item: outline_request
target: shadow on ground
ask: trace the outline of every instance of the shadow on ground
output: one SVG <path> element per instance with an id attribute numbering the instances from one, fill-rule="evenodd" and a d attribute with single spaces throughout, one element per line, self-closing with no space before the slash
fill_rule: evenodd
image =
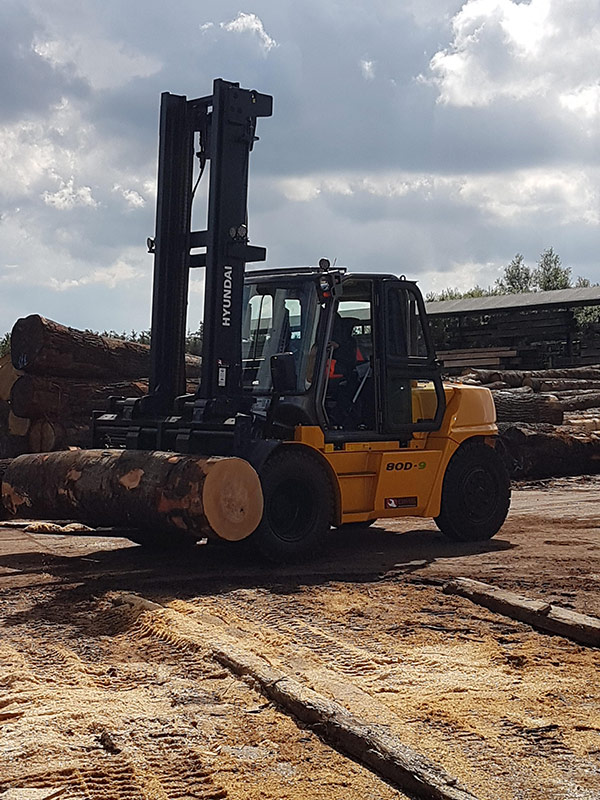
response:
<path id="1" fill-rule="evenodd" d="M 217 542 L 172 552 L 158 551 L 135 545 L 123 546 L 124 540 L 78 537 L 82 552 L 65 555 L 48 552 L 24 552 L 0 555 L 0 566 L 19 578 L 19 587 L 24 589 L 24 576 L 32 575 L 32 585 L 39 584 L 35 577 L 43 573 L 52 577 L 55 590 L 78 587 L 89 594 L 112 590 L 138 592 L 148 597 L 186 597 L 241 588 L 260 587 L 285 591 L 300 585 L 318 585 L 329 581 L 370 582 L 421 569 L 434 560 L 461 557 L 510 549 L 513 545 L 502 539 L 468 543 L 449 542 L 437 531 L 426 529 L 398 532 L 378 527 L 332 532 L 330 542 L 324 553 L 315 561 L 293 565 L 275 565 L 265 562 L 246 542 L 236 543 Z"/>

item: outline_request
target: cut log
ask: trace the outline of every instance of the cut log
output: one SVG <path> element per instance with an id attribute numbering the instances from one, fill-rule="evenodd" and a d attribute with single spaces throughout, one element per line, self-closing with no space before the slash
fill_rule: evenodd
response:
<path id="1" fill-rule="evenodd" d="M 9 403 L 3 400 L 0 400 L 0 436 L 4 436 L 8 434 L 8 420 L 10 412 L 10 408 Z"/>
<path id="2" fill-rule="evenodd" d="M 600 392 L 596 393 L 584 394 L 566 398 L 560 398 L 559 402 L 564 412 L 565 411 L 582 410 L 600 407 Z"/>
<path id="3" fill-rule="evenodd" d="M 12 363 L 10 354 L 7 354 L 0 358 L 0 400 L 7 401 L 10 399 L 10 394 L 13 384 L 22 373 L 21 371 L 15 369 Z"/>
<path id="4" fill-rule="evenodd" d="M 48 520 L 73 519 L 95 527 L 108 525 L 144 529 L 189 536 L 193 541 L 214 534 L 228 540 L 243 539 L 254 531 L 262 518 L 263 500 L 259 477 L 249 462 L 239 458 L 208 458 L 170 453 L 121 450 L 87 450 L 24 455 L 14 459 L 6 471 L 2 485 L 2 501 L 11 516 Z"/>
<path id="5" fill-rule="evenodd" d="M 35 314 L 18 320 L 13 327 L 11 335 L 11 355 L 14 368 L 36 375 L 72 378 L 95 378 L 113 380 L 123 378 L 148 377 L 150 369 L 150 349 L 147 345 L 99 335 L 88 331 L 79 331 Z M 187 354 L 186 359 L 186 372 L 189 377 L 198 377 L 200 373 L 201 358 Z"/>
<path id="6" fill-rule="evenodd" d="M 45 419 L 32 420 L 27 437 L 27 452 L 32 453 L 52 452 L 70 447 L 88 448 L 92 445 L 91 424 L 65 420 L 61 422 Z"/>
<path id="7" fill-rule="evenodd" d="M 28 374 L 24 374 L 16 380 L 12 387 L 10 399 L 12 410 L 20 416 L 31 418 L 49 417 L 56 419 L 91 418 L 93 410 L 105 410 L 109 396 L 139 397 L 147 393 L 148 385 L 147 381 L 124 381 L 117 383 L 108 383 L 104 381 L 57 379 Z"/>
<path id="8" fill-rule="evenodd" d="M 556 378 L 571 379 L 587 379 L 600 381 L 600 365 L 557 369 L 533 370 L 488 370 L 472 369 L 467 372 L 485 384 L 500 381 L 507 382 L 511 387 L 521 386 L 526 378 L 534 378 L 545 380 Z"/>
<path id="9" fill-rule="evenodd" d="M 527 623 L 540 630 L 563 636 L 583 644 L 596 647 L 600 647 L 600 619 L 575 612 L 544 601 L 533 600 L 510 591 L 467 578 L 457 578 L 444 586 L 444 593 L 461 595 L 493 611 Z"/>
<path id="10" fill-rule="evenodd" d="M 18 416 L 10 409 L 8 416 L 8 433 L 11 435 L 23 437 L 27 436 L 31 422 L 30 418 Z"/>
<path id="11" fill-rule="evenodd" d="M 560 402 L 552 395 L 538 395 L 530 393 L 503 391 L 495 391 L 493 395 L 498 422 L 546 422 L 558 425 L 563 423 L 563 408 Z"/>
<path id="12" fill-rule="evenodd" d="M 600 470 L 600 438 L 591 433 L 582 432 L 575 434 L 562 428 L 556 429 L 548 425 L 540 424 L 536 425 L 507 423 L 499 423 L 501 450 L 511 477 L 517 480 L 588 474 L 597 474 Z"/>
<path id="13" fill-rule="evenodd" d="M 600 380 L 564 378 L 549 378 L 545 379 L 525 377 L 523 381 L 523 386 L 529 386 L 536 392 L 550 392 L 568 390 L 596 390 L 600 391 Z"/>

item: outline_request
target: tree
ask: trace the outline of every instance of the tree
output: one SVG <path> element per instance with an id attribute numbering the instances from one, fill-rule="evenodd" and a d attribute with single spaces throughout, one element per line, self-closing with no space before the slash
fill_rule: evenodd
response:
<path id="1" fill-rule="evenodd" d="M 560 257 L 555 253 L 552 247 L 551 247 L 542 252 L 537 268 L 533 273 L 533 278 L 536 288 L 543 291 L 571 288 L 571 268 L 562 266 Z"/>
<path id="2" fill-rule="evenodd" d="M 503 277 L 496 281 L 496 285 L 501 293 L 514 294 L 533 291 L 533 277 L 531 269 L 525 265 L 523 255 L 518 252 L 504 269 Z"/>

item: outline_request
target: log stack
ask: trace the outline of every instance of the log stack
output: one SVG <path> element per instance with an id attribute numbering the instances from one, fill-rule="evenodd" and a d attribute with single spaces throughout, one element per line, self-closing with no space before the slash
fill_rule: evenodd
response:
<path id="1" fill-rule="evenodd" d="M 16 321 L 11 333 L 11 353 L 0 360 L 0 458 L 8 458 L 27 453 L 47 452 L 73 447 L 91 447 L 91 412 L 106 409 L 111 396 L 139 397 L 147 393 L 150 362 L 150 347 L 146 345 L 78 330 L 34 314 Z M 194 379 L 200 375 L 201 360 L 198 356 L 186 355 L 186 372 L 191 381 L 187 391 L 194 391 Z"/>
<path id="2" fill-rule="evenodd" d="M 466 369 L 460 382 L 485 386 L 491 390 L 495 402 L 503 452 L 513 478 L 535 478 L 600 473 L 600 364 L 582 367 L 541 370 L 504 370 Z"/>

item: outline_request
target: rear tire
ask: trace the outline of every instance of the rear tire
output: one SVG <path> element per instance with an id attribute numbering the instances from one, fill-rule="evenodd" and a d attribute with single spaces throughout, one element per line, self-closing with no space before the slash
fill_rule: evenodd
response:
<path id="1" fill-rule="evenodd" d="M 441 507 L 440 515 L 434 519 L 436 524 L 445 536 L 456 541 L 471 541 L 486 540 L 492 538 L 502 526 L 506 518 L 510 504 L 510 479 L 502 459 L 494 449 L 479 441 L 468 441 L 459 447 L 450 460 L 443 481 Z"/>
<path id="2" fill-rule="evenodd" d="M 331 526 L 333 514 L 333 491 L 326 467 L 316 458 L 301 449 L 284 445 L 269 458 L 259 472 L 264 496 L 264 509 L 262 521 L 248 541 L 254 544 L 263 556 L 274 562 L 290 562 L 307 559 L 316 555 L 324 545 Z"/>

